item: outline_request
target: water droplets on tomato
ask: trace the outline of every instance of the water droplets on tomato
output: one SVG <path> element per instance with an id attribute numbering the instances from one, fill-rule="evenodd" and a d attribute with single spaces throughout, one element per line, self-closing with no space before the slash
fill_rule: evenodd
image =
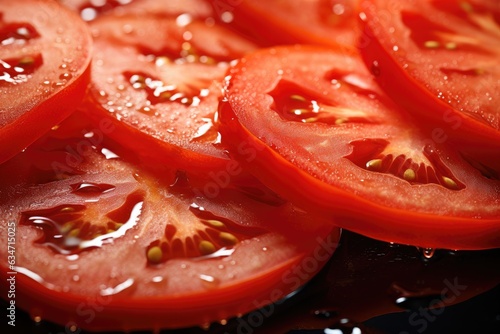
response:
<path id="1" fill-rule="evenodd" d="M 171 259 L 180 258 L 191 258 L 197 260 L 203 260 L 226 257 L 230 256 L 234 251 L 234 247 L 243 240 L 251 238 L 262 233 L 260 230 L 238 226 L 236 223 L 224 218 L 215 216 L 198 205 L 194 204 L 190 208 L 197 218 L 189 222 L 190 228 L 186 229 L 167 223 L 162 237 L 154 241 L 146 248 L 145 253 L 149 265 L 157 265 L 166 262 Z"/>
<path id="2" fill-rule="evenodd" d="M 94 195 L 99 194 L 106 193 L 115 189 L 115 186 L 108 184 L 97 183 L 87 182 L 82 182 L 75 184 L 71 185 L 73 193 L 77 193 L 81 195 Z"/>
<path id="3" fill-rule="evenodd" d="M 399 154 L 387 151 L 390 146 L 390 142 L 384 139 L 378 138 L 369 138 L 351 142 L 352 152 L 345 157 L 350 160 L 359 167 L 372 172 L 389 174 L 397 177 L 412 184 L 437 184 L 451 190 L 458 190 L 462 189 L 466 186 L 459 181 L 445 165 L 441 159 L 438 152 L 428 145 L 424 147 L 422 153 L 423 157 L 415 156 L 417 157 L 409 157 L 404 154 Z M 422 161 L 417 161 L 419 157 Z"/>
<path id="4" fill-rule="evenodd" d="M 113 287 L 106 287 L 102 289 L 101 288 L 100 295 L 106 297 L 124 293 L 128 291 L 132 288 L 135 283 L 134 279 L 132 278 L 128 278 L 128 279 L 124 281 Z"/>
<path id="5" fill-rule="evenodd" d="M 35 54 L 33 55 L 26 55 L 21 57 L 2 60 L 0 58 L 0 72 L 2 73 L 0 76 L 0 84 L 5 83 L 16 84 L 20 84 L 28 81 L 31 75 L 41 66 L 43 62 L 41 54 Z"/>
<path id="6" fill-rule="evenodd" d="M 329 96 L 329 91 L 324 91 L 322 95 L 314 96 L 307 92 L 306 89 L 295 83 L 285 80 L 281 80 L 270 94 L 274 100 L 273 109 L 285 120 L 307 123 L 322 123 L 338 126 L 345 123 L 365 123 L 370 122 L 370 118 L 367 112 L 350 107 L 336 101 L 334 96 Z M 354 74 L 335 70 L 331 70 L 325 74 L 324 79 L 331 84 L 333 89 L 346 89 L 365 97 L 372 99 L 377 96 L 377 93 L 371 90 L 371 83 L 370 79 Z"/>
<path id="7" fill-rule="evenodd" d="M 213 276 L 211 275 L 201 274 L 200 273 L 199 278 L 202 282 L 204 287 L 208 288 L 206 289 L 211 289 L 215 288 L 220 284 L 220 280 Z"/>
<path id="8" fill-rule="evenodd" d="M 35 226 L 43 231 L 43 235 L 34 242 L 45 245 L 58 253 L 70 256 L 78 256 L 78 252 L 96 247 L 101 247 L 105 244 L 123 236 L 131 228 L 136 225 L 142 209 L 142 198 L 136 194 L 128 197 L 124 204 L 118 209 L 104 217 L 99 215 L 98 221 L 89 220 L 86 214 L 95 215 L 93 203 L 60 205 L 49 209 L 26 211 L 22 213 L 20 225 Z M 72 185 L 73 191 L 86 197 L 99 194 L 113 190 L 112 186 L 87 183 Z"/>
<path id="9" fill-rule="evenodd" d="M 0 33 L 0 44 L 2 47 L 14 44 L 26 44 L 29 40 L 34 39 L 40 37 L 40 35 L 37 31 L 31 24 L 25 23 L 11 23 L 5 24 L 1 16 L 0 19 L 1 24 Z"/>

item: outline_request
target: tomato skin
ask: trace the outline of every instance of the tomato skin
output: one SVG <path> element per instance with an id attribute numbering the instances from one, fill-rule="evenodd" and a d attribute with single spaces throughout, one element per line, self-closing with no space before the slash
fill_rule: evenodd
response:
<path id="1" fill-rule="evenodd" d="M 83 108 L 94 122 L 98 122 L 104 117 L 110 119 L 115 125 L 115 130 L 108 135 L 135 152 L 151 165 L 155 164 L 175 167 L 202 175 L 212 171 L 225 170 L 231 163 L 224 148 L 220 144 L 218 132 L 217 105 L 222 93 L 221 83 L 230 61 L 256 48 L 256 45 L 218 25 L 208 25 L 202 20 L 190 19 L 186 25 L 174 17 L 148 16 L 149 20 L 143 20 L 141 16 L 121 15 L 102 17 L 92 23 L 95 45 L 93 76 L 86 102 Z M 125 32 L 121 27 L 128 24 L 133 32 Z"/>
<path id="2" fill-rule="evenodd" d="M 500 217 L 495 203 L 499 200 L 498 181 L 485 179 L 456 153 L 453 147 L 442 147 L 430 150 L 441 155 L 440 160 L 450 164 L 445 169 L 438 164 L 433 167 L 454 174 L 458 180 L 467 181 L 464 186 L 453 193 L 430 184 L 414 185 L 393 183 L 392 176 L 386 178 L 380 174 L 365 173 L 352 165 L 344 158 L 353 156 L 353 144 L 379 137 L 393 138 L 392 132 L 397 128 L 404 130 L 393 137 L 403 139 L 403 144 L 408 144 L 404 137 L 406 124 L 412 124 L 408 118 L 402 123 L 393 122 L 394 114 L 384 121 L 381 113 L 379 119 L 367 117 L 366 124 L 394 123 L 381 129 L 379 133 L 370 133 L 370 125 L 345 123 L 344 128 L 327 128 L 324 124 L 290 123 L 275 115 L 277 102 L 275 92 L 280 81 L 295 82 L 310 67 L 297 65 L 307 58 L 314 63 L 318 72 L 310 76 L 320 82 L 325 79 L 324 69 L 329 70 L 329 63 L 348 68 L 339 58 L 325 56 L 328 52 L 319 48 L 295 46 L 288 48 L 275 48 L 256 52 L 241 60 L 229 73 L 224 103 L 221 105 L 222 137 L 226 144 L 245 143 L 253 154 L 251 158 L 242 151 L 234 148 L 230 151 L 235 159 L 239 161 L 266 185 L 288 200 L 298 205 L 335 218 L 335 222 L 344 228 L 381 240 L 433 248 L 478 249 L 498 247 L 500 240 L 498 236 Z M 304 83 L 298 95 L 314 93 L 318 100 L 331 95 L 347 101 L 359 98 L 353 92 L 343 95 L 326 85 L 319 85 L 312 79 Z M 490 209 L 485 210 L 484 215 L 479 214 L 481 207 L 477 206 L 477 212 L 454 207 L 461 196 L 481 196 Z M 353 133 L 345 139 L 339 135 L 338 144 L 325 138 L 335 136 L 337 130 L 342 136 L 350 126 Z M 412 140 L 426 142 L 425 132 L 418 130 Z M 401 148 L 409 152 L 421 151 L 420 144 Z M 342 159 L 329 159 L 329 151 L 340 152 Z M 360 58 L 345 57 L 356 63 Z M 266 73 L 278 73 L 274 76 L 266 77 Z M 250 100 L 246 99 L 247 94 L 254 94 Z M 366 113 L 375 107 L 368 105 Z M 348 63 L 355 68 L 363 66 Z M 393 196 L 382 195 L 393 192 Z M 373 90 L 374 95 L 382 93 Z M 359 151 L 363 156 L 367 152 Z M 405 198 L 413 199 L 405 202 Z"/>
<path id="3" fill-rule="evenodd" d="M 63 90 L 50 97 L 48 100 L 43 101 L 13 122 L 0 129 L 0 162 L 6 161 L 14 156 L 22 150 L 32 144 L 35 139 L 41 137 L 52 127 L 63 121 L 66 116 L 76 108 L 75 102 L 83 100 L 85 95 L 88 83 L 90 80 L 90 66 L 82 74 Z M 50 123 L 46 124 L 49 119 Z M 29 132 L 29 136 L 25 135 Z"/>
<path id="4" fill-rule="evenodd" d="M 0 58 L 5 59 L 11 57 L 22 59 L 25 57 L 40 56 L 40 63 L 36 65 L 34 72 L 29 74 L 25 82 L 15 84 L 3 79 L 0 83 L 3 95 L 9 97 L 0 102 L 0 108 L 3 112 L 0 133 L 0 163 L 5 161 L 26 147 L 51 128 L 56 125 L 69 115 L 83 98 L 90 78 L 91 38 L 87 26 L 74 14 L 51 1 L 36 0 L 19 2 L 2 2 L 0 6 L 2 28 L 9 29 L 9 24 L 19 25 L 30 24 L 37 35 L 25 40 L 9 39 L 0 51 Z M 63 21 L 60 26 L 51 25 L 49 18 Z M 55 45 L 51 49 L 47 44 Z"/>
<path id="5" fill-rule="evenodd" d="M 415 2 L 404 5 L 398 4 L 388 7 L 382 2 L 369 0 L 361 2 L 363 34 L 358 45 L 366 65 L 370 69 L 386 92 L 401 105 L 415 113 L 433 140 L 437 142 L 449 142 L 456 146 L 468 159 L 488 177 L 499 180 L 500 172 L 500 160 L 498 156 L 500 149 L 500 130 L 498 126 L 499 111 L 495 107 L 494 96 L 487 98 L 496 88 L 495 78 L 500 75 L 493 64 L 498 54 L 483 54 L 477 50 L 467 50 L 465 46 L 458 46 L 456 50 L 431 50 L 419 50 L 417 43 L 407 36 L 414 33 L 400 21 L 401 12 L 405 11 L 415 15 L 435 10 L 434 4 L 443 6 L 448 9 L 454 8 L 460 14 L 465 14 L 456 1 L 431 1 Z M 468 91 L 467 87 L 455 88 L 442 84 L 442 91 L 438 90 L 434 84 L 426 84 L 425 80 L 440 82 L 443 78 L 432 71 L 432 67 L 461 72 L 464 80 L 476 89 Z M 479 75 L 477 79 L 465 69 L 457 70 L 459 68 L 469 68 L 475 62 L 480 66 L 486 66 L 484 84 Z M 484 1 L 466 2 L 471 6 L 486 6 L 491 12 L 491 16 L 498 15 L 500 8 L 492 2 Z M 436 15 L 440 15 L 444 21 L 457 22 L 447 18 L 458 14 L 450 12 L 432 15 L 432 24 L 437 25 Z M 424 68 L 428 62 L 431 74 L 426 80 L 416 68 Z M 419 22 L 422 35 L 432 30 L 429 22 Z M 451 35 L 458 27 L 448 26 Z M 481 115 L 481 109 L 488 110 L 489 115 Z M 488 34 L 476 27 L 475 33 Z M 393 27 L 393 33 L 388 33 L 388 26 Z M 454 60 L 450 65 L 449 58 Z"/>
<path id="6" fill-rule="evenodd" d="M 358 0 L 325 0 L 303 1 L 298 0 L 286 1 L 276 1 L 272 2 L 244 0 L 237 1 L 225 0 L 211 1 L 216 16 L 222 21 L 252 36 L 257 40 L 261 40 L 266 46 L 293 44 L 314 44 L 327 45 L 333 48 L 338 48 L 347 53 L 354 52 L 356 42 L 359 29 L 356 17 Z"/>
<path id="7" fill-rule="evenodd" d="M 100 129 L 104 135 L 87 123 L 77 111 L 57 129 L 52 131 L 27 149 L 1 166 L 2 176 L 18 170 L 17 177 L 0 177 L 1 212 L 0 239 L 6 242 L 8 226 L 15 225 L 17 238 L 16 247 L 19 251 L 13 269 L 1 267 L 0 278 L 7 279 L 9 271 L 16 271 L 16 305 L 31 314 L 56 323 L 95 331 L 106 330 L 122 331 L 202 326 L 252 311 L 282 298 L 299 288 L 322 268 L 337 246 L 340 232 L 322 217 L 315 217 L 282 201 L 274 202 L 258 196 L 252 197 L 236 186 L 220 190 L 216 196 L 206 196 L 192 188 L 193 181 L 180 175 L 174 183 L 168 178 L 150 174 L 139 165 L 129 163 L 115 155 L 105 155 L 103 149 L 114 147 L 104 134 L 113 128 L 108 124 Z M 74 210 L 93 226 L 115 228 L 109 223 L 127 221 L 128 229 L 121 235 L 99 245 L 75 249 L 68 242 L 58 243 L 59 239 L 68 240 L 66 220 L 74 232 Z M 213 226 L 209 219 L 219 219 L 231 234 L 242 236 L 236 244 L 220 248 L 227 253 L 199 255 L 196 245 L 198 237 L 215 236 L 207 227 Z M 150 245 L 172 233 L 172 226 L 176 228 L 178 237 L 171 242 L 171 257 L 157 263 L 151 263 L 147 254 Z M 60 226 L 55 232 L 39 222 L 44 219 Z M 90 229 L 88 224 L 80 224 L 76 234 L 82 239 L 81 231 Z M 68 172 L 61 174 L 54 167 L 55 162 Z M 135 208 L 129 213 L 129 199 Z M 179 254 L 179 240 L 185 253 Z M 50 238 L 50 233 L 61 234 L 56 238 Z M 99 240 L 100 236 L 85 241 Z"/>

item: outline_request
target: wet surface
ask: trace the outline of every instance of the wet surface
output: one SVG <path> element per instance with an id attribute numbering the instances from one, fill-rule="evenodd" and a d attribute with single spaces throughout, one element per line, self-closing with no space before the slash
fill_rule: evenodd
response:
<path id="1" fill-rule="evenodd" d="M 345 231 L 340 248 L 326 266 L 309 284 L 279 303 L 265 307 L 238 318 L 225 320 L 205 328 L 197 328 L 156 331 L 134 331 L 130 334 L 162 333 L 166 334 L 190 333 L 194 334 L 243 333 L 283 333 L 298 334 L 321 333 L 332 334 L 395 333 L 399 334 L 420 333 L 500 333 L 500 250 L 472 251 L 455 251 L 435 250 L 431 257 L 428 252 L 412 247 L 379 242 Z M 49 323 L 38 317 L 31 317 L 26 313 L 16 310 L 16 328 L 8 326 L 6 320 L 2 322 L 3 333 L 30 333 L 35 334 L 88 333 L 77 328 L 69 326 L 63 327 Z M 3 300 L 0 306 L 6 310 L 7 304 Z"/>

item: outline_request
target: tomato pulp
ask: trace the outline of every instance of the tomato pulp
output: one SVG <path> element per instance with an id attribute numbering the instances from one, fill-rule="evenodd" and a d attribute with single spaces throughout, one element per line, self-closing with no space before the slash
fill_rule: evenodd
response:
<path id="1" fill-rule="evenodd" d="M 481 0 L 465 1 L 434 0 L 395 2 L 390 4 L 385 1 L 362 1 L 361 7 L 364 31 L 359 47 L 367 65 L 390 96 L 416 114 L 436 142 L 452 141 L 460 148 L 461 154 L 490 178 L 500 179 L 500 98 L 497 93 L 500 88 L 500 4 L 496 1 Z"/>
<path id="2" fill-rule="evenodd" d="M 86 125 L 67 130 L 67 124 L 74 121 L 74 115 L 56 130 L 1 166 L 1 175 L 11 175 L 10 171 L 17 171 L 17 177 L 1 177 L 0 182 L 1 240 L 7 245 L 11 229 L 15 232 L 16 256 L 11 268 L 2 267 L 2 280 L 8 271 L 16 271 L 16 304 L 31 314 L 63 325 L 70 324 L 89 330 L 132 330 L 203 326 L 249 312 L 279 300 L 299 288 L 324 265 L 337 246 L 340 231 L 322 218 L 309 214 L 284 201 L 271 201 L 255 192 L 250 195 L 247 189 L 222 189 L 216 197 L 209 198 L 192 190 L 191 181 L 181 173 L 173 184 L 123 160 L 108 144 L 102 131 L 114 125 L 105 121 L 101 129 Z M 7 260 L 9 250 L 5 247 L 0 252 Z"/>
<path id="3" fill-rule="evenodd" d="M 217 25 L 209 26 L 204 22 L 195 20 L 186 15 L 175 17 L 151 16 L 146 20 L 139 16 L 124 15 L 103 17 L 92 23 L 95 45 L 93 75 L 86 108 L 90 117 L 97 122 L 104 117 L 110 118 L 117 127 L 109 135 L 127 147 L 132 149 L 151 163 L 174 166 L 202 173 L 212 169 L 224 169 L 228 162 L 227 155 L 220 144 L 220 136 L 217 130 L 218 124 L 217 104 L 222 93 L 221 83 L 229 62 L 249 51 L 256 49 L 255 45 Z"/>
<path id="4" fill-rule="evenodd" d="M 69 115 L 83 97 L 89 80 L 89 67 L 91 56 L 91 38 L 87 26 L 75 14 L 51 1 L 31 0 L 19 2 L 5 1 L 0 2 L 0 74 L 0 91 L 2 95 L 0 102 L 0 163 L 7 160 L 25 148 Z"/>
<path id="5" fill-rule="evenodd" d="M 296 46 L 261 50 L 243 58 L 228 72 L 225 102 L 221 107 L 222 137 L 234 149 L 229 151 L 268 186 L 282 196 L 303 207 L 322 211 L 335 218 L 336 223 L 345 228 L 377 239 L 432 248 L 475 249 L 498 247 L 500 243 L 500 208 L 498 204 L 500 197 L 499 181 L 487 178 L 465 160 L 454 147 L 434 142 L 410 115 L 389 100 L 376 84 L 374 78 L 364 66 L 360 57 L 317 47 Z M 248 142 L 255 154 L 248 156 L 233 146 L 241 141 Z"/>

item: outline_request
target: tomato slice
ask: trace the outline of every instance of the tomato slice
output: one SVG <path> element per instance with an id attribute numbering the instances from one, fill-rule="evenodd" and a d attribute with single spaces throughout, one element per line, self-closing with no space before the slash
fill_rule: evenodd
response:
<path id="1" fill-rule="evenodd" d="M 396 100 L 415 112 L 429 128 L 437 134 L 435 140 L 442 141 L 452 140 L 457 143 L 464 155 L 480 158 L 483 169 L 499 178 L 500 162 L 498 155 L 500 148 L 500 98 L 497 93 L 500 88 L 500 70 L 499 66 L 500 48 L 500 6 L 498 1 L 479 0 L 467 1 L 435 0 L 388 3 L 384 1 L 371 0 L 363 2 L 362 7 L 365 28 L 364 41 L 360 48 L 367 64 L 372 70 L 386 91 Z"/>
<path id="2" fill-rule="evenodd" d="M 217 107 L 221 92 L 221 83 L 230 61 L 257 47 L 253 44 L 218 25 L 208 25 L 203 21 L 198 21 L 187 16 L 176 17 L 148 16 L 147 20 L 140 16 L 108 16 L 92 22 L 95 45 L 92 79 L 88 98 L 90 102 L 88 108 L 90 117 L 98 122 L 104 117 L 111 118 L 117 127 L 110 136 L 149 160 L 204 173 L 208 170 L 224 168 L 228 161 L 226 153 L 219 143 Z"/>
<path id="3" fill-rule="evenodd" d="M 112 12 L 121 15 L 128 13 L 132 13 L 136 15 L 154 15 L 158 14 L 170 16 L 175 16 L 188 14 L 192 17 L 201 18 L 209 18 L 212 14 L 212 10 L 210 4 L 203 0 L 102 0 L 98 1 L 86 0 L 59 0 L 59 2 L 76 12 L 86 21 L 91 21 L 103 14 Z"/>
<path id="4" fill-rule="evenodd" d="M 247 1 L 216 0 L 212 2 L 215 14 L 224 22 L 237 27 L 249 34 L 273 44 L 315 43 L 343 49 L 348 52 L 351 47 L 357 44 L 357 39 L 360 32 L 358 25 L 357 8 L 358 0 L 316 0 L 268 1 L 261 0 Z"/>
<path id="5" fill-rule="evenodd" d="M 7 246 L 9 236 L 15 234 L 15 257 L 10 268 L 2 268 L 2 280 L 10 272 L 16 272 L 16 304 L 34 316 L 64 325 L 69 324 L 92 330 L 119 330 L 154 329 L 205 325 L 251 311 L 284 297 L 300 287 L 320 269 L 335 249 L 339 238 L 339 230 L 323 219 L 299 209 L 284 201 L 273 202 L 237 189 L 222 189 L 216 197 L 209 198 L 195 192 L 188 179 L 180 175 L 174 183 L 149 174 L 140 166 L 127 163 L 109 148 L 102 129 L 109 129 L 112 123 L 104 122 L 102 128 L 72 127 L 68 131 L 65 123 L 38 142 L 1 166 L 0 192 L 1 202 L 0 238 Z M 20 172 L 16 180 L 6 176 L 17 168 Z M 7 259 L 8 248 L 4 246 L 0 253 Z"/>
<path id="6" fill-rule="evenodd" d="M 500 246 L 500 181 L 485 177 L 460 156 L 453 148 L 433 142 L 426 131 L 417 127 L 414 120 L 390 101 L 379 88 L 359 57 L 321 48 L 296 46 L 262 50 L 245 57 L 229 71 L 225 102 L 221 105 L 222 140 L 232 146 L 231 153 L 274 191 L 297 204 L 336 217 L 336 222 L 343 227 L 377 239 L 432 248 L 471 249 Z M 251 149 L 243 151 L 234 146 L 244 143 Z"/>
<path id="7" fill-rule="evenodd" d="M 21 2 L 5 1 L 0 2 L 0 89 L 2 96 L 0 100 L 0 163 L 12 157 L 70 114 L 84 95 L 85 89 L 89 81 L 89 71 L 91 40 L 90 34 L 85 23 L 72 13 L 53 2 L 38 0 L 30 0 Z"/>

